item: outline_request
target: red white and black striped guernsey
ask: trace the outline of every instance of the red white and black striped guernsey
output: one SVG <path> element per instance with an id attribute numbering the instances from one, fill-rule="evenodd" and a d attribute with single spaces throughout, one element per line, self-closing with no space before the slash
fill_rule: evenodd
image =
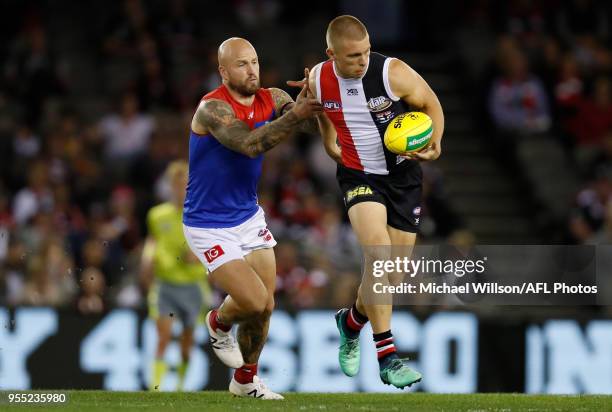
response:
<path id="1" fill-rule="evenodd" d="M 376 53 L 371 53 L 365 75 L 361 78 L 344 79 L 337 74 L 333 61 L 329 60 L 315 66 L 316 92 L 318 100 L 322 103 L 325 112 L 335 127 L 342 152 L 342 163 L 345 167 L 377 175 L 387 175 L 400 168 L 404 168 L 414 161 L 409 161 L 387 150 L 384 144 L 384 134 L 388 124 L 396 115 L 409 111 L 406 104 L 393 94 L 389 84 L 389 64 L 392 58 Z"/>

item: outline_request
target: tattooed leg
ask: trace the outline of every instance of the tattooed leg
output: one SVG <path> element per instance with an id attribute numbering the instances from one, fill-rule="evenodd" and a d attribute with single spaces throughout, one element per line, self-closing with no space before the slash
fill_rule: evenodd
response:
<path id="1" fill-rule="evenodd" d="M 257 362 L 266 340 L 268 332 L 270 317 L 275 305 L 274 296 L 276 273 L 276 265 L 273 248 L 256 250 L 245 256 L 246 260 L 260 277 L 268 292 L 268 297 L 265 310 L 252 319 L 246 320 L 239 325 L 237 338 L 245 363 L 249 364 Z"/>
<path id="2" fill-rule="evenodd" d="M 250 364 L 257 363 L 262 350 L 267 338 L 269 327 L 271 312 L 265 311 L 261 315 L 244 322 L 239 325 L 237 336 L 241 352 L 245 363 Z"/>

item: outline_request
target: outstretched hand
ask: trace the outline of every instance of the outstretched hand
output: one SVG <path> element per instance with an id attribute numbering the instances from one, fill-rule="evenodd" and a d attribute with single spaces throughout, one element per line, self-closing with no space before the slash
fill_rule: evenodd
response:
<path id="1" fill-rule="evenodd" d="M 304 75 L 305 77 L 301 80 L 290 80 L 286 82 L 288 86 L 294 87 L 298 87 L 303 89 L 306 85 L 307 89 L 307 93 L 308 97 L 312 96 L 308 88 L 309 70 L 310 69 L 306 68 L 304 70 Z"/>
<path id="2" fill-rule="evenodd" d="M 302 84 L 302 89 L 296 99 L 295 104 L 291 111 L 297 115 L 299 119 L 305 119 L 310 117 L 315 116 L 323 112 L 323 107 L 317 100 L 313 98 L 309 91 L 308 84 L 307 80 L 302 82 L 295 82 Z M 308 75 L 308 69 L 305 69 L 305 74 Z M 306 75 L 306 79 L 308 78 Z"/>

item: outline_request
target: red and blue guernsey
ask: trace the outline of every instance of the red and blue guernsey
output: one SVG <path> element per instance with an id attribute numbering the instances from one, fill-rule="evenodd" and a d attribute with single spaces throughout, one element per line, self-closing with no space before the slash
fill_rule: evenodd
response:
<path id="1" fill-rule="evenodd" d="M 183 222 L 186 226 L 201 228 L 225 228 L 237 226 L 249 219 L 258 211 L 257 196 L 257 186 L 262 167 L 263 155 L 252 158 L 231 150 L 220 143 L 212 134 L 200 135 L 191 130 L 189 146 L 189 176 L 183 214 Z M 202 100 L 216 99 L 225 101 L 233 108 L 236 118 L 246 123 L 252 130 L 274 120 L 275 112 L 273 100 L 270 91 L 261 87 L 255 95 L 255 99 L 249 107 L 236 101 L 230 94 L 224 84 L 220 87 L 205 95 Z"/>

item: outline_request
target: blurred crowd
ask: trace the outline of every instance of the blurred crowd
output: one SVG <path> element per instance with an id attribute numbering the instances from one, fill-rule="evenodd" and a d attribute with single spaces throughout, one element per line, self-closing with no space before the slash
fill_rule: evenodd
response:
<path id="1" fill-rule="evenodd" d="M 551 136 L 566 156 L 565 170 L 579 182 L 570 215 L 560 225 L 567 227 L 560 240 L 567 243 L 612 243 L 612 9 L 608 2 L 592 0 L 570 0 L 566 1 L 546 0 L 514 0 L 501 3 L 489 1 L 473 1 L 466 9 L 466 28 L 462 32 L 463 44 L 469 44 L 469 50 L 464 46 L 464 59 L 473 78 L 488 86 L 482 93 L 482 101 L 492 126 L 491 136 L 497 139 L 498 147 L 507 152 L 513 152 L 513 146 L 520 140 L 536 139 L 542 136 Z M 535 161 L 547 162 L 546 157 Z M 519 163 L 518 168 L 526 167 Z"/>
<path id="2" fill-rule="evenodd" d="M 98 313 L 112 307 L 144 307 L 146 299 L 138 281 L 139 262 L 146 233 L 145 215 L 150 207 L 168 198 L 168 185 L 162 177 L 166 165 L 174 159 L 187 157 L 189 120 L 200 97 L 220 84 L 216 69 L 216 46 L 224 31 L 212 33 L 217 25 L 238 27 L 245 36 L 271 24 L 288 8 L 279 1 L 241 1 L 227 6 L 185 1 L 150 2 L 126 0 L 108 5 L 104 2 L 77 4 L 58 11 L 48 4 L 33 2 L 8 2 L 2 22 L 0 69 L 0 305 L 52 305 L 77 310 L 82 313 Z M 277 240 L 278 300 L 281 306 L 294 308 L 350 305 L 359 282 L 360 250 L 345 215 L 335 180 L 335 164 L 326 155 L 317 136 L 301 135 L 266 154 L 259 198 Z M 438 169 L 426 170 L 425 209 L 433 212 L 424 218 L 427 238 L 445 238 L 459 225 L 449 217 Z M 262 61 L 261 85 L 283 87 L 285 79 L 274 64 Z M 299 58 L 282 66 L 286 72 L 301 73 L 300 68 L 322 58 L 305 48 Z M 76 17 L 84 6 L 92 13 L 99 12 L 100 23 L 85 24 Z"/>
<path id="3" fill-rule="evenodd" d="M 284 81 L 298 76 L 302 69 L 324 59 L 322 37 L 311 36 L 313 26 L 321 33 L 342 4 L 351 2 L 314 2 L 318 6 L 306 9 L 278 0 L 247 0 L 224 2 L 123 0 L 110 5 L 103 1 L 76 2 L 59 10 L 52 2 L 8 1 L 0 18 L 0 305 L 53 305 L 95 314 L 116 306 L 143 308 L 146 300 L 138 280 L 140 256 L 146 233 L 145 217 L 149 208 L 169 197 L 169 187 L 162 174 L 170 161 L 187 157 L 188 123 L 201 96 L 219 85 L 216 63 L 216 45 L 229 33 L 253 39 L 261 59 L 261 85 L 285 88 Z M 610 7 L 604 2 L 584 0 L 496 1 L 474 0 L 461 7 L 461 20 L 454 18 L 458 3 L 446 9 L 435 6 L 447 3 L 433 0 L 431 8 L 446 13 L 447 31 L 429 29 L 430 46 L 454 48 L 452 39 L 459 41 L 468 74 L 486 87 L 482 93 L 483 108 L 503 149 L 509 136 L 551 135 L 562 148 L 581 184 L 567 226 L 566 241 L 578 243 L 608 243 L 612 242 L 612 64 Z M 299 135 L 266 154 L 258 198 L 277 241 L 278 303 L 287 308 L 351 305 L 359 281 L 360 251 L 345 214 L 335 179 L 335 164 L 326 156 L 318 136 Z M 457 240 L 464 243 L 473 242 L 446 198 L 442 173 L 434 164 L 424 166 L 423 241 Z M 405 45 L 385 37 L 384 46 L 405 49 Z M 81 18 L 88 13 L 98 16 L 92 21 Z M 402 40 L 416 36 L 414 27 Z"/>

